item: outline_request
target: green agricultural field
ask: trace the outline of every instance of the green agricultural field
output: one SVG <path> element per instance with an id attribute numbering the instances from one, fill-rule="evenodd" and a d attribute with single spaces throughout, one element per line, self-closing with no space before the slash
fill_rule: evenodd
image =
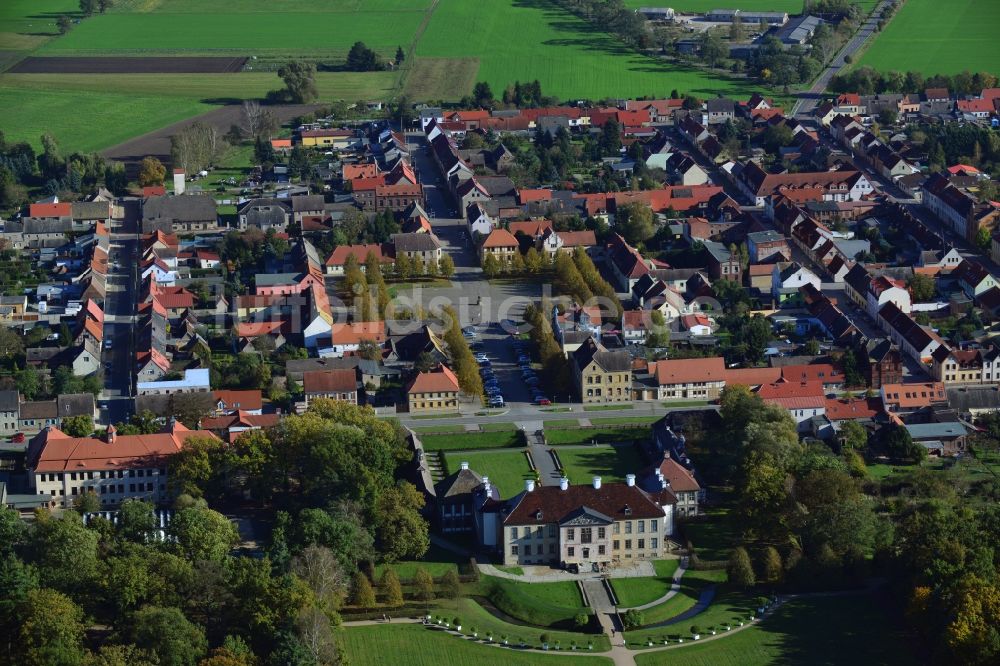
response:
<path id="1" fill-rule="evenodd" d="M 786 603 L 757 626 L 707 642 L 689 643 L 671 649 L 635 655 L 637 666 L 666 666 L 676 664 L 687 666 L 768 666 L 774 664 L 822 664 L 826 666 L 865 664 L 901 665 L 921 661 L 910 649 L 906 639 L 898 627 L 891 624 L 892 611 L 881 608 L 877 600 L 866 593 L 848 596 L 801 598 Z M 648 636 L 656 639 L 666 632 L 653 630 Z"/>
<path id="2" fill-rule="evenodd" d="M 49 132 L 57 138 L 63 152 L 98 150 L 195 115 L 211 110 L 211 106 L 195 100 L 166 97 L 136 97 L 124 94 L 98 93 L 83 95 L 75 91 L 29 91 L 0 86 L 0 114 L 3 118 L 2 128 L 8 141 L 28 141 L 38 147 L 42 132 Z"/>
<path id="3" fill-rule="evenodd" d="M 518 494 L 524 487 L 524 479 L 534 479 L 534 474 L 531 469 L 526 455 L 522 450 L 498 452 L 472 452 L 450 453 L 445 454 L 448 469 L 452 472 L 459 470 L 461 461 L 469 461 L 470 468 L 483 476 L 488 476 L 491 483 L 499 489 L 501 497 L 508 498 Z"/>
<path id="4" fill-rule="evenodd" d="M 417 56 L 437 58 L 478 58 L 480 64 L 477 79 L 488 81 L 497 95 L 514 80 L 540 80 L 543 93 L 567 99 L 618 96 L 667 95 L 674 89 L 705 97 L 723 94 L 745 97 L 756 87 L 752 84 L 677 66 L 635 54 L 616 40 L 545 0 L 522 2 L 495 0 L 487 4 L 457 0 L 441 0 L 417 46 Z"/>
<path id="5" fill-rule="evenodd" d="M 642 465 L 637 450 L 630 446 L 615 447 L 611 446 L 597 446 L 566 449 L 559 449 L 558 454 L 566 474 L 572 484 L 582 485 L 591 483 L 593 476 L 600 476 L 603 482 L 624 482 L 626 474 L 639 472 Z"/>
<path id="6" fill-rule="evenodd" d="M 507 666 L 558 666 L 569 662 L 565 656 L 522 652 L 515 650 L 492 647 L 413 624 L 386 625 L 354 627 L 338 630 L 338 642 L 342 647 L 352 666 L 384 666 L 388 663 L 405 664 L 409 666 L 482 666 L 486 664 L 501 663 Z M 597 656 L 579 656 L 572 659 L 573 663 L 585 666 L 610 666 L 612 660 Z"/>
<path id="7" fill-rule="evenodd" d="M 236 100 L 262 98 L 268 91 L 282 88 L 283 84 L 275 72 L 241 72 L 236 73 L 160 74 L 0 74 L 0 86 L 29 90 L 46 90 L 91 92 L 123 93 L 138 96 L 158 96 L 181 97 L 203 100 Z M 360 73 L 356 72 L 319 72 L 315 77 L 320 100 L 336 100 L 380 99 L 392 93 L 398 74 L 393 72 Z"/>
<path id="8" fill-rule="evenodd" d="M 414 3 L 415 10 L 393 12 L 390 21 L 383 11 L 368 9 L 336 12 L 320 11 L 321 2 L 303 3 L 295 9 L 235 13 L 226 11 L 172 12 L 160 7 L 148 13 L 119 12 L 93 16 L 76 25 L 68 34 L 45 45 L 39 54 L 60 55 L 120 55 L 124 54 L 155 55 L 306 55 L 312 57 L 343 57 L 355 41 L 361 41 L 386 56 L 392 56 L 399 45 L 410 45 L 425 14 L 420 2 Z M 209 3 L 201 3 L 207 9 L 214 6 Z"/>
<path id="9" fill-rule="evenodd" d="M 858 64 L 870 66 L 879 70 L 918 71 L 926 75 L 939 74 L 951 74 L 963 71 L 988 71 L 1000 75 L 1000 41 L 997 37 L 997 27 L 1000 23 L 1000 3 L 980 0 L 907 0 L 883 32 L 878 34 Z"/>

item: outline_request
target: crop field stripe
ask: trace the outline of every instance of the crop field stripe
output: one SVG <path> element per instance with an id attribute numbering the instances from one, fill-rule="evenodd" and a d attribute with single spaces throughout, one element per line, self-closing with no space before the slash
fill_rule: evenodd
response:
<path id="1" fill-rule="evenodd" d="M 9 70 L 10 73 L 105 74 L 138 73 L 142 74 L 163 73 L 239 73 L 249 58 L 244 57 L 71 57 L 54 56 L 54 57 L 28 57 Z"/>

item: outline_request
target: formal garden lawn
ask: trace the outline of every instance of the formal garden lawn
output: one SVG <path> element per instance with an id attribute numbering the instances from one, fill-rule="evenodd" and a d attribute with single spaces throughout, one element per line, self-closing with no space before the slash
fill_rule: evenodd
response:
<path id="1" fill-rule="evenodd" d="M 560 425 L 550 426 L 545 422 L 544 429 L 546 441 L 549 445 L 565 445 L 588 444 L 592 443 L 603 444 L 626 442 L 649 438 L 651 431 L 649 425 L 639 425 L 632 427 L 624 426 L 614 427 L 610 425 L 594 427 L 580 427 L 577 423 L 570 421 L 561 421 Z"/>
<path id="2" fill-rule="evenodd" d="M 520 450 L 497 452 L 463 452 L 459 453 L 451 452 L 445 454 L 448 472 L 453 473 L 460 469 L 461 461 L 469 462 L 470 468 L 485 477 L 489 477 L 491 483 L 498 488 L 501 497 L 506 498 L 512 497 L 523 489 L 525 479 L 534 479 L 535 475 L 531 469 L 525 452 Z"/>
<path id="3" fill-rule="evenodd" d="M 731 549 L 737 544 L 739 529 L 735 518 L 727 507 L 716 507 L 706 508 L 702 507 L 702 517 L 684 524 L 683 531 L 686 539 L 691 542 L 699 559 L 705 561 L 725 561 L 729 559 Z"/>
<path id="4" fill-rule="evenodd" d="M 427 434 L 420 435 L 421 443 L 426 451 L 448 451 L 519 447 L 523 447 L 523 442 L 516 430 L 511 429 L 501 430 L 497 429 L 481 432 L 463 432 Z"/>
<path id="5" fill-rule="evenodd" d="M 845 596 L 799 598 L 785 603 L 770 616 L 752 628 L 708 642 L 691 642 L 668 650 L 635 655 L 637 666 L 668 666 L 676 664 L 687 666 L 767 666 L 775 664 L 820 664 L 827 666 L 866 664 L 892 665 L 922 662 L 909 648 L 906 637 L 890 620 L 892 612 L 881 607 L 875 598 L 867 593 Z M 658 638 L 661 634 L 653 633 L 651 637 Z"/>
<path id="6" fill-rule="evenodd" d="M 966 70 L 971 72 L 984 71 L 1000 74 L 1000 41 L 997 37 L 997 29 L 1000 24 L 1000 3 L 980 0 L 907 0 L 885 29 L 878 34 L 859 61 L 859 65 L 870 66 L 882 71 L 896 70 L 904 72 L 912 69 L 926 75 L 939 74 L 951 74 Z"/>
<path id="7" fill-rule="evenodd" d="M 482 666 L 489 664 L 503 664 L 507 666 L 557 666 L 571 661 L 565 656 L 523 652 L 518 650 L 493 647 L 414 624 L 398 625 L 365 626 L 340 629 L 338 637 L 351 666 L 384 666 L 388 664 L 405 664 L 409 666 Z M 580 655 L 573 658 L 572 663 L 587 666 L 608 666 L 613 663 L 605 657 Z"/>
<path id="8" fill-rule="evenodd" d="M 617 578 L 611 579 L 611 583 L 618 600 L 619 607 L 625 608 L 639 606 L 654 601 L 669 592 L 672 582 L 672 577 L 678 566 L 680 560 L 664 560 L 656 562 L 657 577 Z"/>
<path id="9" fill-rule="evenodd" d="M 546 0 L 515 1 L 497 0 L 487 3 L 469 2 L 465 0 L 441 0 L 417 46 L 417 56 L 437 58 L 476 58 L 480 61 L 476 80 L 487 80 L 497 94 L 516 79 L 522 81 L 539 80 L 544 93 L 566 99 L 653 95 L 662 96 L 675 89 L 704 97 L 725 94 L 746 98 L 756 86 L 748 82 L 683 67 L 636 54 L 612 37 Z"/>
<path id="10" fill-rule="evenodd" d="M 591 614 L 590 609 L 584 605 L 578 586 L 574 581 L 561 581 L 545 583 L 516 581 L 504 578 L 484 576 L 475 587 L 478 593 L 489 598 L 496 607 L 513 618 L 533 625 L 570 627 L 574 617 L 579 614 Z"/>
<path id="11" fill-rule="evenodd" d="M 591 484 L 593 476 L 601 476 L 603 483 L 624 482 L 626 474 L 634 473 L 638 474 L 642 465 L 638 451 L 632 446 L 597 446 L 593 447 L 565 448 L 557 451 L 566 475 L 572 484 L 582 485 Z"/>
<path id="12" fill-rule="evenodd" d="M 727 576 L 725 570 L 719 569 L 712 570 L 688 570 L 682 578 L 678 593 L 663 603 L 642 611 L 644 618 L 644 624 L 649 625 L 669 620 L 693 608 L 706 588 L 723 583 Z"/>

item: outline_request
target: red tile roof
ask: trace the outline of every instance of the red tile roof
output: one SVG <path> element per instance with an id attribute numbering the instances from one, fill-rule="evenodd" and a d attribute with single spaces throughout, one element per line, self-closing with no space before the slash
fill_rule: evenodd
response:
<path id="1" fill-rule="evenodd" d="M 655 363 L 655 376 L 659 386 L 696 382 L 717 382 L 725 380 L 725 365 L 723 357 L 711 357 L 709 358 L 662 360 Z"/>
<path id="2" fill-rule="evenodd" d="M 604 515 L 613 521 L 631 519 L 664 518 L 663 504 L 675 504 L 677 499 L 669 491 L 653 494 L 647 493 L 638 487 L 619 483 L 607 483 L 596 489 L 591 485 L 570 485 L 565 491 L 557 486 L 543 486 L 520 495 L 516 505 L 504 519 L 504 525 L 541 525 L 560 522 L 568 516 L 584 507 Z"/>
<path id="3" fill-rule="evenodd" d="M 490 233 L 483 242 L 482 247 L 487 248 L 513 247 L 515 248 L 519 247 L 519 243 L 512 233 L 503 228 L 497 228 L 490 232 Z"/>
<path id="4" fill-rule="evenodd" d="M 384 321 L 376 322 L 359 322 L 334 324 L 331 333 L 332 343 L 338 345 L 357 344 L 364 340 L 371 340 L 377 343 L 382 343 L 386 340 L 385 325 Z"/>
<path id="5" fill-rule="evenodd" d="M 263 403 L 262 392 L 258 389 L 251 390 L 217 390 L 213 391 L 213 395 L 217 403 L 221 401 L 225 403 L 224 409 L 231 410 L 238 410 L 253 411 L 262 409 Z"/>
<path id="6" fill-rule="evenodd" d="M 353 369 L 332 369 L 319 371 L 307 371 L 303 373 L 303 387 L 306 394 L 315 393 L 340 392 L 352 392 L 357 390 L 357 372 Z"/>
<path id="7" fill-rule="evenodd" d="M 110 442 L 90 437 L 73 438 L 54 428 L 47 428 L 34 437 L 29 446 L 29 467 L 35 472 L 73 472 L 160 466 L 166 457 L 181 450 L 187 439 L 193 436 L 215 437 L 209 433 L 190 431 L 179 422 L 175 422 L 170 431 L 147 435 L 118 435 Z"/>
<path id="8" fill-rule="evenodd" d="M 832 421 L 856 419 L 869 419 L 873 418 L 882 411 L 882 403 L 880 398 L 856 398 L 851 400 L 839 399 L 826 399 L 826 416 Z"/>
<path id="9" fill-rule="evenodd" d="M 71 204 L 67 202 L 63 203 L 41 204 L 36 203 L 29 206 L 29 216 L 38 218 L 55 217 L 66 217 L 71 216 L 72 212 Z"/>
<path id="10" fill-rule="evenodd" d="M 361 244 L 359 245 L 353 245 L 339 246 L 335 248 L 326 262 L 326 266 L 341 266 L 345 265 L 349 256 L 354 256 L 359 265 L 363 265 L 366 260 L 369 253 L 374 253 L 376 257 L 380 262 L 391 263 L 393 260 L 387 247 L 380 244 Z"/>
<path id="11" fill-rule="evenodd" d="M 699 491 L 701 488 L 691 472 L 670 457 L 665 457 L 658 468 L 670 485 L 670 490 L 674 492 L 688 492 Z"/>
<path id="12" fill-rule="evenodd" d="M 547 220 L 534 220 L 530 221 L 518 221 L 509 223 L 509 229 L 510 233 L 515 235 L 519 232 L 524 234 L 532 238 L 543 235 L 545 232 L 553 229 L 552 221 Z"/>
<path id="13" fill-rule="evenodd" d="M 407 394 L 432 393 L 444 392 L 449 393 L 459 391 L 459 384 L 456 376 L 450 368 L 442 364 L 433 372 L 420 372 L 411 380 L 406 389 Z"/>

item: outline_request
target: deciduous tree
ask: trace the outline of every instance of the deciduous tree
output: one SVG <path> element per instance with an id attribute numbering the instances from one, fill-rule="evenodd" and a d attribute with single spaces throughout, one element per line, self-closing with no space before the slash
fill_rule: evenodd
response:
<path id="1" fill-rule="evenodd" d="M 140 164 L 138 175 L 138 184 L 142 187 L 162 185 L 166 176 L 166 168 L 158 158 L 152 156 L 148 156 L 143 158 Z"/>

